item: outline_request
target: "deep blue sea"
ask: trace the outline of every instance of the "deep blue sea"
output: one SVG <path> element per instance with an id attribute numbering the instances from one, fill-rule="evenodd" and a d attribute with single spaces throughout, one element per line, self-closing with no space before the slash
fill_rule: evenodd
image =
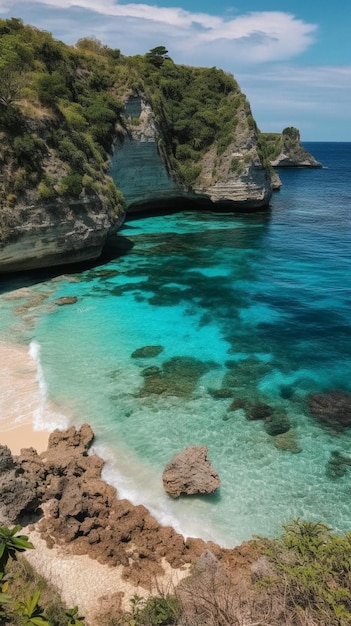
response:
<path id="1" fill-rule="evenodd" d="M 231 546 L 257 535 L 273 536 L 280 533 L 283 524 L 297 517 L 325 522 L 338 531 L 350 530 L 351 465 L 343 477 L 329 477 L 326 467 L 334 450 L 351 456 L 351 429 L 338 433 L 322 425 L 308 412 L 308 394 L 333 389 L 351 391 L 351 143 L 305 143 L 305 147 L 325 166 L 321 169 L 279 169 L 283 187 L 273 195 L 270 209 L 253 214 L 205 213 L 190 211 L 184 204 L 177 213 L 128 220 L 116 236 L 115 253 L 98 265 L 53 276 L 41 273 L 1 279 L 0 340 L 26 344 L 37 364 L 40 396 L 36 423 L 55 425 L 91 423 L 97 436 L 95 449 L 106 458 L 105 477 L 117 486 L 119 495 L 147 506 L 163 524 L 172 525 L 186 536 L 198 536 Z M 207 445 L 210 460 L 221 477 L 221 488 L 214 496 L 171 499 L 162 490 L 162 470 L 173 454 L 188 445 Z M 282 442 L 266 433 L 262 421 L 247 420 L 244 406 L 265 402 L 290 419 L 291 429 Z M 56 306 L 56 298 L 73 295 L 79 298 L 74 305 Z M 138 356 L 132 353 L 146 346 L 159 346 L 154 355 Z M 218 389 L 229 389 L 228 397 L 216 398 Z M 24 287 L 17 298 L 8 299 L 8 294 Z M 228 410 L 234 399 L 236 410 Z"/>

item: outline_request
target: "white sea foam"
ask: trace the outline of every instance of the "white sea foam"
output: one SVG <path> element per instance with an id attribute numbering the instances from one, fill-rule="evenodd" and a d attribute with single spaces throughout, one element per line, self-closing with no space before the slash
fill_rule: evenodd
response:
<path id="1" fill-rule="evenodd" d="M 161 476 L 148 464 L 141 461 L 129 450 L 121 448 L 117 452 L 110 449 L 104 444 L 98 443 L 93 446 L 92 451 L 104 459 L 105 463 L 102 474 L 103 479 L 110 484 L 117 488 L 118 498 L 125 498 L 135 505 L 144 504 L 162 526 L 170 526 L 185 538 L 190 537 L 201 537 L 205 540 L 214 541 L 225 547 L 233 544 L 232 538 L 222 535 L 216 525 L 212 523 L 206 513 L 207 504 L 199 497 L 173 499 L 168 496 L 163 489 Z"/>
<path id="2" fill-rule="evenodd" d="M 44 372 L 41 360 L 41 346 L 37 341 L 33 340 L 30 343 L 28 354 L 33 360 L 36 366 L 37 395 L 38 399 L 37 406 L 33 415 L 33 426 L 34 430 L 53 430 L 56 428 L 62 429 L 68 427 L 68 418 L 58 411 L 57 407 L 55 407 L 49 397 L 47 383 L 45 379 Z"/>

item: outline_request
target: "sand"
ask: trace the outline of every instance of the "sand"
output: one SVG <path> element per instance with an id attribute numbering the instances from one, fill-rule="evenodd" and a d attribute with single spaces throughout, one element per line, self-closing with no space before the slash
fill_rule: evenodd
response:
<path id="1" fill-rule="evenodd" d="M 13 454 L 19 454 L 21 448 L 34 447 L 39 452 L 46 450 L 49 434 L 49 430 L 37 423 L 41 404 L 41 400 L 36 361 L 29 354 L 28 346 L 6 343 L 0 343 L 0 443 L 9 447 Z"/>
<path id="2" fill-rule="evenodd" d="M 74 555 L 69 553 L 69 548 L 56 545 L 50 550 L 37 531 L 25 528 L 24 531 L 36 549 L 27 551 L 26 558 L 39 574 L 51 582 L 58 590 L 62 599 L 68 607 L 78 606 L 81 614 L 85 617 L 86 626 L 96 626 L 96 617 L 108 611 L 111 604 L 120 605 L 123 611 L 131 611 L 130 599 L 134 596 L 149 597 L 151 593 L 142 587 L 133 585 L 123 578 L 122 574 L 123 566 L 110 567 L 99 563 L 86 555 Z M 163 559 L 164 575 L 152 581 L 153 594 L 172 594 L 176 585 L 189 573 L 189 567 L 174 569 Z"/>

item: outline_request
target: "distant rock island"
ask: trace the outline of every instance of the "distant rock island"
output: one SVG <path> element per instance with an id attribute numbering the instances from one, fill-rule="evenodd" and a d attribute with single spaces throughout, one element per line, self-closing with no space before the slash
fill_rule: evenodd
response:
<path id="1" fill-rule="evenodd" d="M 264 133 L 263 135 L 266 146 L 267 153 L 272 167 L 276 168 L 287 167 L 302 167 L 321 168 L 322 164 L 315 159 L 309 152 L 305 150 L 301 144 L 300 134 L 299 130 L 293 127 L 287 127 L 281 134 L 271 133 Z"/>
<path id="2" fill-rule="evenodd" d="M 266 135 L 260 132 L 252 115 L 249 103 L 233 76 L 215 68 L 199 68 L 174 64 L 164 46 L 158 46 L 142 56 L 126 57 L 117 49 L 112 49 L 89 37 L 80 39 L 75 46 L 68 46 L 52 37 L 48 32 L 26 25 L 18 17 L 0 21 L 0 29 L 7 52 L 0 70 L 0 272 L 11 272 L 63 265 L 99 258 L 107 240 L 123 223 L 126 213 L 150 212 L 161 209 L 180 210 L 184 207 L 215 211 L 257 211 L 269 206 L 273 188 L 279 188 L 279 179 L 271 166 L 321 166 L 301 148 L 298 129 L 287 129 L 280 135 Z"/>

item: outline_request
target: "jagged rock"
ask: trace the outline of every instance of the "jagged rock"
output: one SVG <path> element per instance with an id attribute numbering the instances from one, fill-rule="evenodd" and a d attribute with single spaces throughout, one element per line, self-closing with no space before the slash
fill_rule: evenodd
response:
<path id="1" fill-rule="evenodd" d="M 322 164 L 315 159 L 308 151 L 304 149 L 300 142 L 300 134 L 297 128 L 290 127 L 283 130 L 282 134 L 275 139 L 279 142 L 280 152 L 278 156 L 270 162 L 273 167 L 304 167 L 321 168 Z"/>
<path id="2" fill-rule="evenodd" d="M 124 215 L 116 216 L 107 212 L 101 200 L 97 196 L 75 200 L 58 200 L 50 205 L 37 202 L 32 205 L 17 207 L 13 211 L 8 210 L 9 217 L 8 222 L 3 230 L 7 235 L 1 237 L 0 246 L 0 264 L 1 272 L 13 272 L 85 261 L 99 257 L 109 235 L 122 223 Z"/>
<path id="3" fill-rule="evenodd" d="M 175 498 L 183 494 L 191 495 L 196 494 L 210 494 L 220 487 L 220 480 L 218 474 L 212 467 L 210 462 L 207 457 L 208 446 L 189 446 L 184 450 L 174 455 L 165 468 L 162 476 L 164 489 L 170 495 Z"/>
<path id="4" fill-rule="evenodd" d="M 271 166 L 280 168 L 285 167 L 306 167 L 321 168 L 322 164 L 316 160 L 313 156 L 306 152 L 305 151 L 296 153 L 288 153 L 287 151 L 282 153 L 273 161 L 271 161 Z"/>
<path id="5" fill-rule="evenodd" d="M 6 445 L 1 445 L 0 443 L 0 475 L 5 472 L 13 468 L 14 466 L 14 462 L 11 451 Z"/>
<path id="6" fill-rule="evenodd" d="M 33 484 L 28 478 L 24 476 L 20 464 L 16 462 L 7 446 L 0 446 L 0 463 L 1 467 L 0 476 L 0 524 L 14 524 L 19 522 L 23 514 L 32 513 L 38 506 L 40 500 L 36 483 Z"/>
<path id="7" fill-rule="evenodd" d="M 271 182 L 273 191 L 278 191 L 282 186 L 283 185 L 278 173 L 274 170 L 271 173 Z"/>
<path id="8" fill-rule="evenodd" d="M 338 429 L 343 429 L 351 426 L 351 393 L 339 390 L 334 390 L 324 393 L 311 394 L 308 398 L 308 404 L 311 414 L 323 423 L 334 427 Z"/>

